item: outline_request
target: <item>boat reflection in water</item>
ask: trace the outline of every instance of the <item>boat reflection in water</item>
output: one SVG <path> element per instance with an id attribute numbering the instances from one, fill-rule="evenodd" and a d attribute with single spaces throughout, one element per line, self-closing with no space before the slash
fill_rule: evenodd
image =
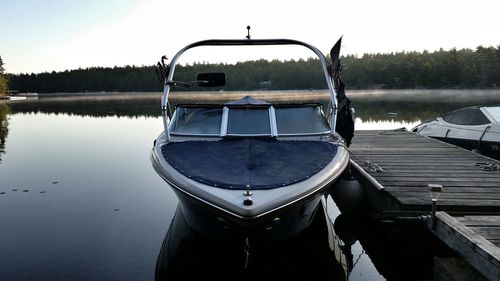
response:
<path id="1" fill-rule="evenodd" d="M 279 276 L 281 280 L 288 278 L 295 280 L 300 277 L 308 278 L 315 277 L 331 280 L 347 280 L 348 276 L 345 259 L 337 246 L 339 244 L 336 237 L 332 236 L 332 226 L 327 225 L 324 211 L 321 203 L 319 209 L 310 227 L 298 235 L 286 240 L 274 241 L 233 236 L 217 240 L 198 234 L 188 226 L 181 208 L 179 204 L 164 240 L 157 260 L 155 276 L 157 280 L 168 280 L 187 279 L 201 276 L 208 278 L 244 280 L 258 278 L 265 276 Z"/>
<path id="2" fill-rule="evenodd" d="M 449 255 L 439 242 L 416 221 L 396 221 L 392 220 L 378 221 L 356 214 L 342 213 L 334 219 L 334 231 L 341 242 L 340 249 L 346 261 L 346 266 L 350 276 L 358 276 L 359 268 L 357 264 L 364 255 L 368 256 L 375 268 L 365 276 L 364 280 L 433 280 L 434 257 Z"/>

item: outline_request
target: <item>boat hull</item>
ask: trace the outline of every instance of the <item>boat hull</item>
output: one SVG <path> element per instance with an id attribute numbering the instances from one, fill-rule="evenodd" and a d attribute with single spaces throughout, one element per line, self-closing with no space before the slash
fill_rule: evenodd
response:
<path id="1" fill-rule="evenodd" d="M 438 119 L 420 125 L 413 129 L 413 132 L 464 148 L 465 149 L 472 150 L 481 154 L 500 160 L 500 126 L 498 123 L 476 126 L 467 126 L 451 125 L 444 122 L 440 119 Z"/>
<path id="2" fill-rule="evenodd" d="M 162 140 L 157 140 L 151 155 L 153 166 L 158 173 L 169 185 L 175 192 L 179 200 L 188 225 L 200 234 L 214 238 L 237 235 L 249 237 L 253 236 L 265 239 L 286 239 L 296 235 L 309 226 L 314 217 L 322 196 L 328 193 L 337 181 L 349 162 L 348 150 L 340 144 L 337 151 L 329 163 L 321 170 L 304 180 L 275 188 L 250 190 L 250 195 L 246 195 L 248 190 L 221 188 L 201 183 L 183 174 L 167 162 L 158 143 Z M 248 205 L 244 204 L 244 199 L 253 198 L 253 203 Z"/>
<path id="3" fill-rule="evenodd" d="M 484 155 L 500 160 L 500 139 L 499 142 L 481 141 L 481 142 L 477 139 L 453 138 L 437 137 L 431 136 L 431 137 L 441 141 L 445 142 L 461 147 L 465 149 L 476 151 L 483 155 Z"/>
<path id="4" fill-rule="evenodd" d="M 241 236 L 246 237 L 257 237 L 261 239 L 272 240 L 278 240 L 287 239 L 298 234 L 308 227 L 314 218 L 320 202 L 321 194 L 317 194 L 294 204 L 267 214 L 261 217 L 246 219 L 237 218 L 188 196 L 181 192 L 176 192 L 188 225 L 199 234 L 214 239 L 223 239 L 227 237 Z"/>

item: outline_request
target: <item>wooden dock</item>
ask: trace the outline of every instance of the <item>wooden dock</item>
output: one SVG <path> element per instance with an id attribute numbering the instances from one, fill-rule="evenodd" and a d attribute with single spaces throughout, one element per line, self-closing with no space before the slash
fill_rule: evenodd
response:
<path id="1" fill-rule="evenodd" d="M 500 216 L 475 216 L 453 217 L 444 212 L 437 212 L 436 228 L 432 230 L 432 223 L 428 220 L 428 228 L 438 237 L 451 248 L 461 255 L 463 259 L 479 271 L 479 272 L 490 280 L 500 280 L 500 246 Z"/>
<path id="2" fill-rule="evenodd" d="M 375 210 L 384 216 L 414 216 L 429 215 L 431 210 L 431 199 L 428 184 L 439 184 L 444 187 L 438 201 L 438 211 L 445 211 L 437 213 L 436 226 L 433 230 L 430 218 L 426 221 L 429 229 L 433 233 L 488 279 L 500 281 L 500 170 L 487 170 L 500 162 L 495 160 L 449 144 L 406 131 L 357 131 L 350 148 L 353 171 L 357 179 L 363 183 L 367 197 Z"/>
<path id="3" fill-rule="evenodd" d="M 500 162 L 495 160 L 449 144 L 406 131 L 356 131 L 350 150 L 355 154 L 351 156 L 355 174 L 374 189 L 367 189 L 372 204 L 382 213 L 418 213 L 427 214 L 432 206 L 428 184 L 441 184 L 443 189 L 438 202 L 438 209 L 453 214 L 500 214 L 500 171 L 487 171 L 480 168 Z"/>

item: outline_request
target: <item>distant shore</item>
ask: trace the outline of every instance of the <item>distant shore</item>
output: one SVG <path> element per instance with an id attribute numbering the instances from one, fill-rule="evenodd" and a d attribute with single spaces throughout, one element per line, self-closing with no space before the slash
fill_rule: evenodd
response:
<path id="1" fill-rule="evenodd" d="M 351 100 L 376 101 L 381 100 L 390 101 L 413 102 L 431 102 L 446 103 L 451 101 L 470 102 L 474 102 L 479 104 L 492 103 L 500 103 L 500 89 L 442 89 L 438 90 L 418 89 L 391 89 L 387 90 L 347 90 L 346 93 Z M 317 101 L 328 103 L 329 95 L 326 90 L 289 90 L 287 91 L 234 91 L 186 92 L 170 92 L 170 98 L 173 103 L 181 103 L 193 100 L 197 100 L 211 102 L 221 102 L 239 99 L 247 95 L 257 98 L 264 99 L 275 102 L 291 100 L 306 102 Z M 80 93 L 61 93 L 39 94 L 39 98 L 43 100 L 50 98 L 51 101 L 88 100 L 130 100 L 139 99 L 160 101 L 162 92 L 84 92 Z"/>

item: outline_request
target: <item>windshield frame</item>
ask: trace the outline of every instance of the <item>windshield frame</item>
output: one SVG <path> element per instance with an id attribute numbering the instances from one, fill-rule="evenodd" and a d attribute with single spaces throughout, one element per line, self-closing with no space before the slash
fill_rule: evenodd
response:
<path id="1" fill-rule="evenodd" d="M 201 137 L 205 138 L 208 137 L 227 138 L 262 137 L 286 137 L 309 136 L 320 136 L 329 134 L 331 130 L 303 133 L 279 133 L 279 126 L 276 115 L 276 109 L 285 108 L 302 108 L 313 107 L 318 109 L 322 118 L 327 121 L 321 109 L 322 105 L 318 103 L 308 103 L 304 104 L 300 104 L 258 105 L 254 106 L 226 105 L 201 104 L 197 105 L 185 104 L 181 104 L 177 105 L 170 124 L 170 127 L 179 125 L 178 124 L 178 120 L 179 108 L 195 108 L 206 109 L 210 108 L 222 110 L 221 122 L 218 128 L 219 133 L 215 134 L 197 133 L 183 133 L 177 132 L 171 128 L 170 129 L 170 134 L 174 136 L 185 137 Z M 232 133 L 228 132 L 229 114 L 232 109 L 266 109 L 269 115 L 269 133 Z M 329 126 L 328 121 L 325 125 Z"/>

